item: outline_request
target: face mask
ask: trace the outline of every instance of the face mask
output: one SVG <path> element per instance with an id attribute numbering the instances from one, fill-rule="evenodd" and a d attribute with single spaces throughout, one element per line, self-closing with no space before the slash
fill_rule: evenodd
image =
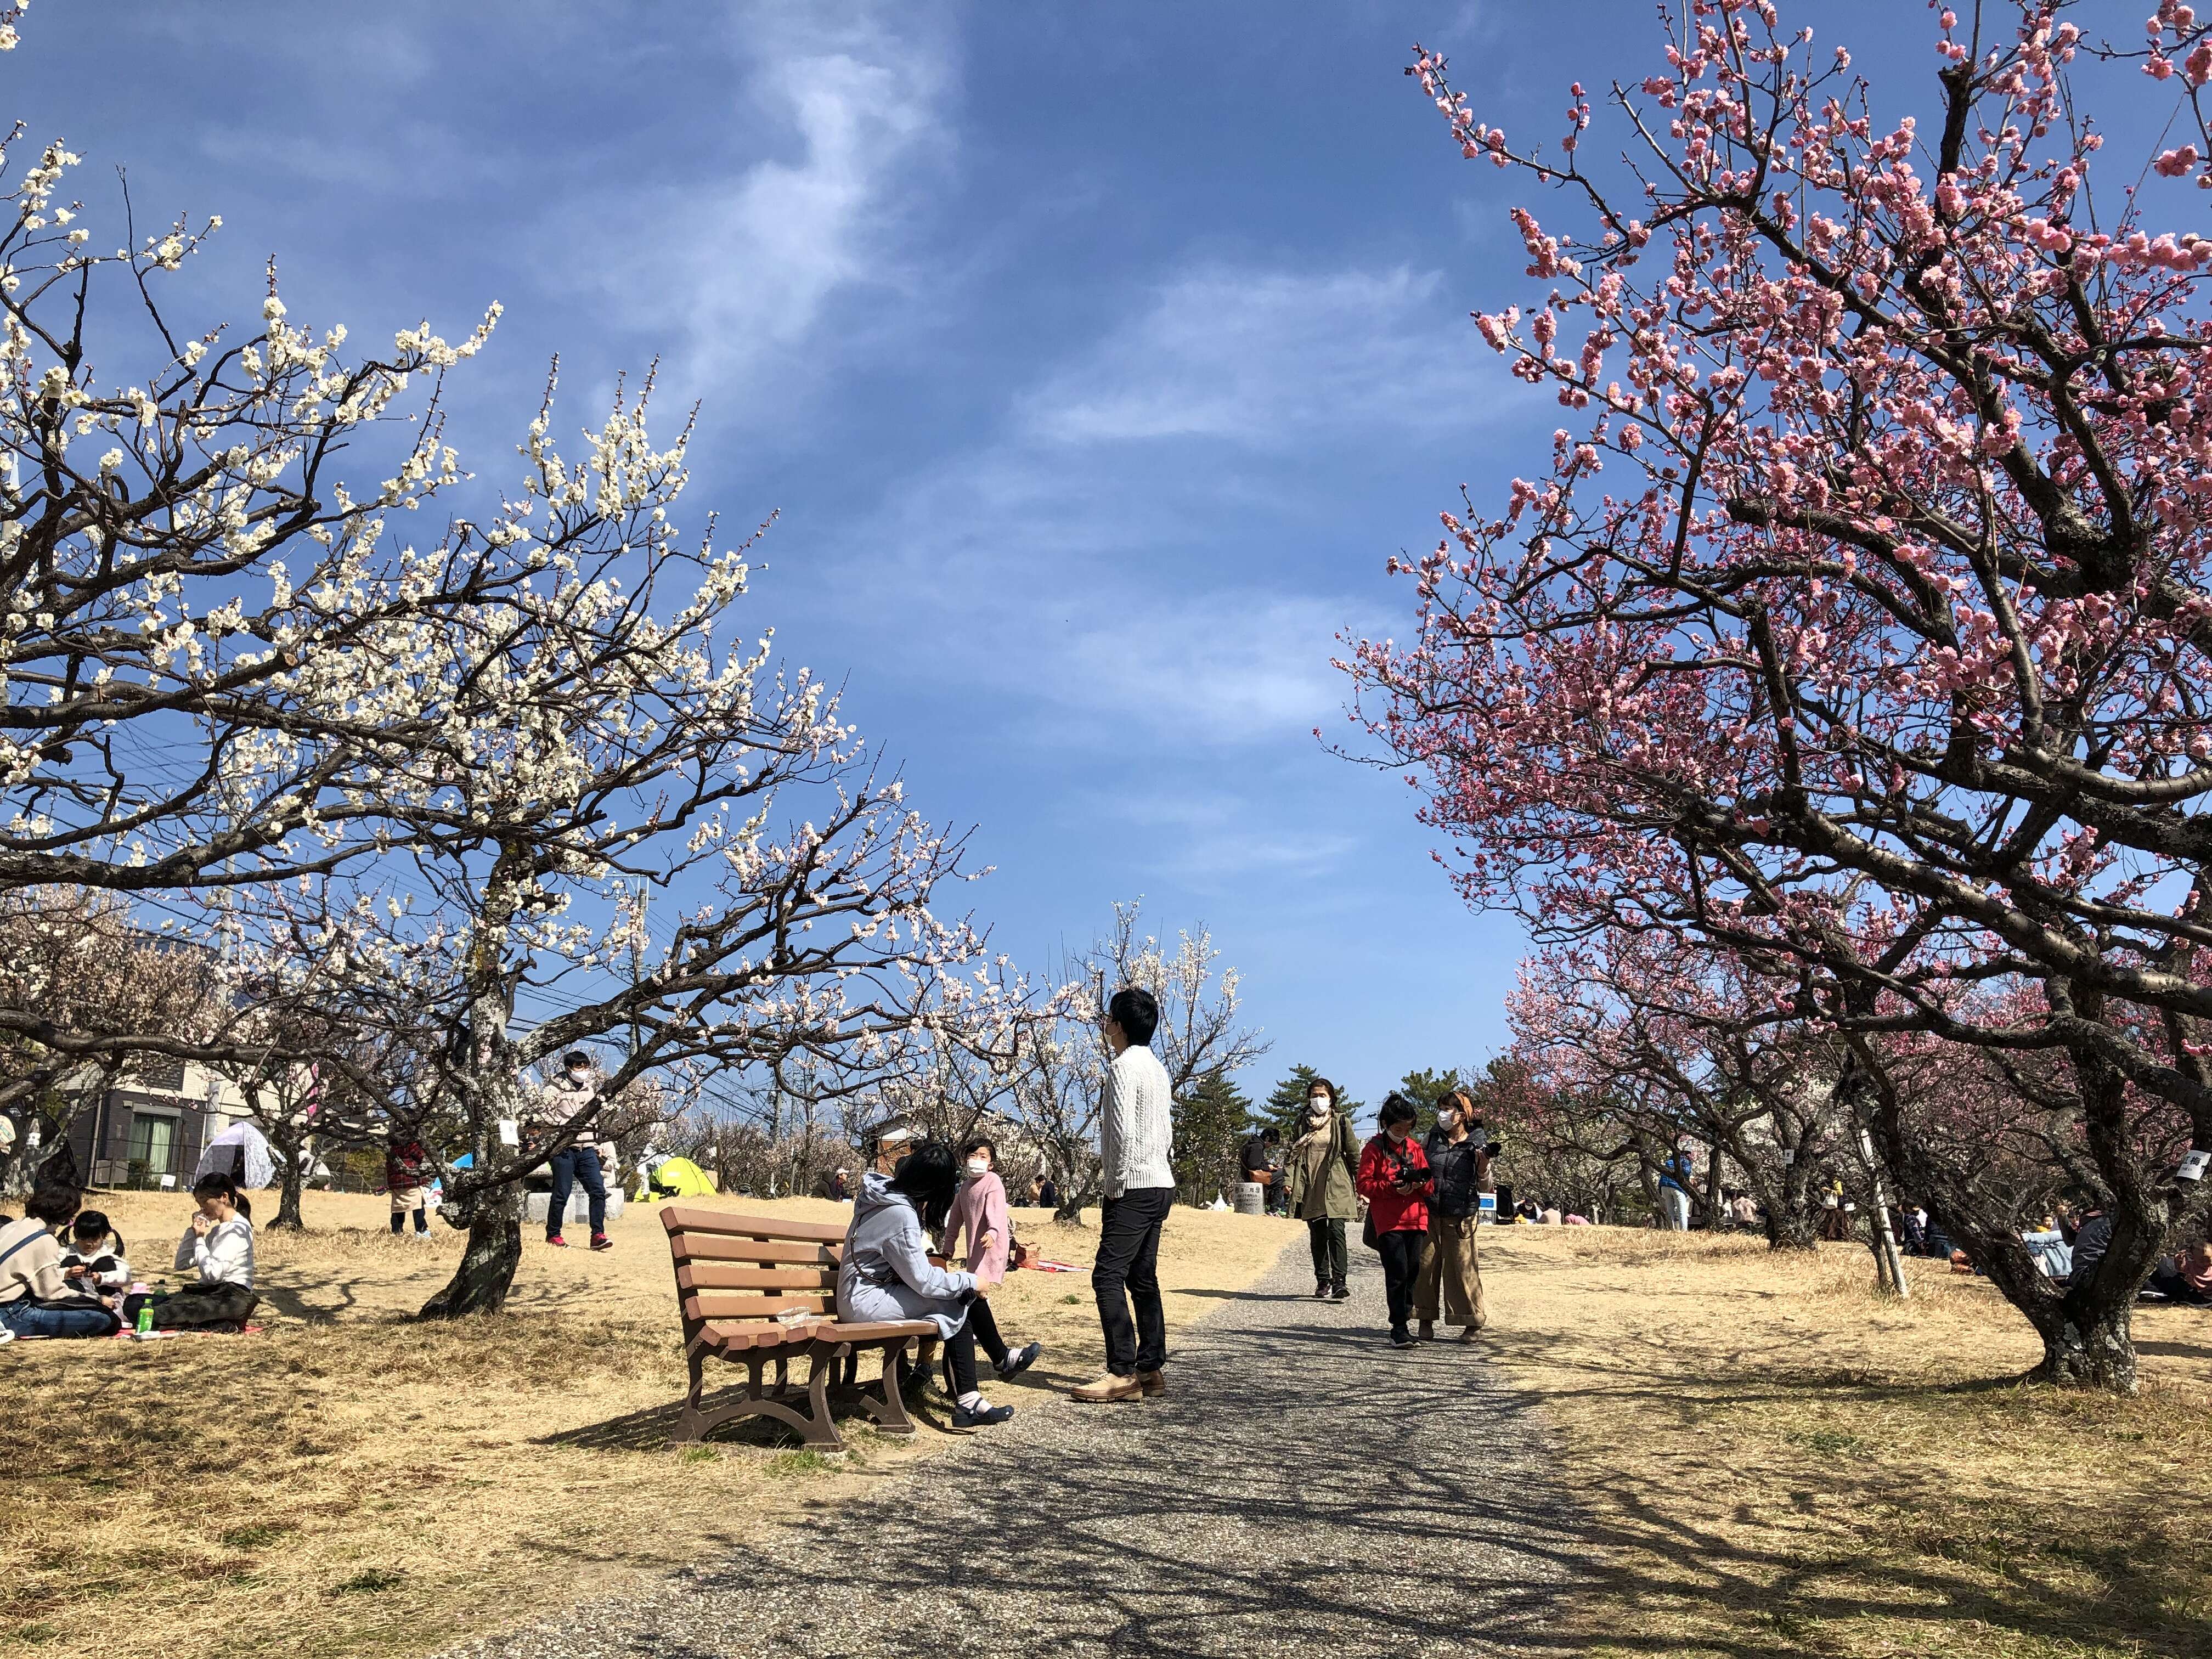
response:
<path id="1" fill-rule="evenodd" d="M 1327 1097 L 1316 1097 L 1309 1101 L 1309 1115 L 1317 1119 L 1328 1115 L 1330 1109 L 1330 1102 Z"/>
<path id="2" fill-rule="evenodd" d="M 1455 1127 L 1458 1121 L 1456 1112 L 1447 1110 L 1438 1113 L 1437 1123 L 1440 1129 L 1449 1132 Z"/>
<path id="3" fill-rule="evenodd" d="M 580 1068 L 570 1068 L 567 1074 L 571 1081 L 580 1085 L 586 1081 L 590 1074 L 587 1069 Z"/>
<path id="4" fill-rule="evenodd" d="M 979 1177 L 989 1172 L 990 1167 L 988 1162 L 981 1159 L 971 1159 L 965 1165 L 968 1175 L 971 1177 Z"/>

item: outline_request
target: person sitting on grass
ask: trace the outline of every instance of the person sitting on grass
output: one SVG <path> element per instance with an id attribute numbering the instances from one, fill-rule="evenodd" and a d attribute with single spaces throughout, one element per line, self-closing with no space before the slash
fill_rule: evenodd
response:
<path id="1" fill-rule="evenodd" d="M 2212 1305 L 2212 1243 L 2200 1239 L 2175 1256 L 2160 1261 L 2153 1270 L 2144 1289 L 2162 1295 L 2174 1302 L 2200 1306 Z"/>
<path id="2" fill-rule="evenodd" d="M 179 1240 L 173 1264 L 176 1271 L 194 1273 L 196 1281 L 155 1302 L 154 1324 L 161 1329 L 241 1330 L 259 1299 L 252 1291 L 255 1265 L 254 1238 L 249 1202 L 229 1176 L 212 1171 L 200 1177 L 191 1190 L 198 1206 Z"/>
<path id="3" fill-rule="evenodd" d="M 131 1284 L 131 1271 L 125 1255 L 125 1243 L 104 1212 L 86 1210 L 76 1216 L 71 1225 L 70 1244 L 61 1251 L 61 1267 L 64 1277 L 74 1289 L 112 1303 Z"/>
<path id="4" fill-rule="evenodd" d="M 943 1270 L 931 1262 L 925 1243 L 928 1231 L 943 1224 L 951 1207 L 957 1176 L 952 1149 L 944 1142 L 925 1140 L 900 1160 L 893 1176 L 872 1170 L 864 1176 L 840 1264 L 836 1298 L 839 1320 L 847 1323 L 927 1320 L 937 1328 L 954 1381 L 953 1427 L 963 1429 L 1005 1422 L 1014 1414 L 1012 1406 L 991 1407 L 977 1388 L 971 1308 L 991 1288 L 970 1272 Z"/>
<path id="5" fill-rule="evenodd" d="M 963 1235 L 969 1245 L 965 1267 L 981 1285 L 996 1285 L 1005 1279 L 1012 1242 L 1012 1222 L 1003 1182 L 995 1168 L 996 1145 L 988 1137 L 976 1137 L 962 1147 L 965 1175 L 939 1237 L 939 1253 L 951 1259 Z M 977 1300 L 969 1306 L 969 1322 L 975 1340 L 993 1364 L 1001 1381 L 1010 1381 L 1033 1364 L 1043 1350 L 1035 1340 L 1011 1352 L 987 1300 Z"/>
<path id="6" fill-rule="evenodd" d="M 18 1336 L 78 1338 L 109 1335 L 119 1327 L 118 1316 L 95 1298 L 76 1293 L 64 1275 L 58 1236 L 69 1228 L 81 1208 L 81 1192 L 75 1187 L 51 1183 L 36 1188 L 25 1202 L 26 1216 L 0 1229 L 0 1341 L 10 1341 Z"/>

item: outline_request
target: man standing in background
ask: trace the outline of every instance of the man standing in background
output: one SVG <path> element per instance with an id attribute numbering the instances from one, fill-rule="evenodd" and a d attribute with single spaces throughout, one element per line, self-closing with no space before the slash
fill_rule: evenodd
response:
<path id="1" fill-rule="evenodd" d="M 565 1247 L 562 1231 L 567 1206 L 574 1188 L 580 1181 L 587 1197 L 592 1249 L 610 1249 L 613 1243 L 605 1232 L 606 1192 L 595 1133 L 589 1126 L 576 1130 L 572 1144 L 548 1161 L 552 1184 L 546 1218 L 546 1243 Z M 563 1056 L 563 1071 L 543 1091 L 540 1115 L 550 1136 L 556 1137 L 599 1098 L 588 1053 L 574 1049 Z"/>
<path id="2" fill-rule="evenodd" d="M 1695 1174 L 1694 1158 L 1688 1148 L 1680 1146 L 1660 1166 L 1659 1194 L 1662 1214 L 1662 1224 L 1667 1230 L 1687 1231 L 1692 1207 L 1690 1194 Z"/>
<path id="3" fill-rule="evenodd" d="M 1171 1164 L 1171 1089 L 1164 1066 L 1148 1047 L 1159 1019 L 1157 1000 L 1142 988 L 1125 988 L 1115 992 L 1101 1027 L 1113 1057 L 1103 1088 L 1101 1143 L 1103 1190 L 1101 1231 L 1091 1281 L 1105 1339 L 1107 1370 L 1100 1378 L 1070 1391 L 1078 1401 L 1100 1403 L 1164 1393 L 1164 1317 L 1156 1269 L 1160 1232 L 1176 1192 Z"/>

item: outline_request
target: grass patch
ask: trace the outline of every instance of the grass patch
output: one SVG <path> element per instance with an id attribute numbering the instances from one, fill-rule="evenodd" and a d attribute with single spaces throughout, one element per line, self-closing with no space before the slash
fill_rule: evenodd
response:
<path id="1" fill-rule="evenodd" d="M 2200 1545 L 2212 1516 L 2204 1462 L 2212 1456 L 2212 1319 L 2195 1310 L 2139 1310 L 2144 1389 L 2131 1400 L 2028 1386 L 2018 1380 L 2040 1354 L 2031 1331 L 1986 1284 L 1908 1263 L 1913 1298 L 1901 1304 L 1875 1294 L 1867 1252 L 1842 1245 L 1802 1255 L 1771 1254 L 1758 1241 L 1640 1235 L 1626 1255 L 1610 1238 L 1516 1228 L 1486 1238 L 1483 1251 L 1495 1322 L 1488 1336 L 1505 1376 L 1542 1403 L 1591 1521 L 1597 1581 L 1565 1621 L 1597 1658 L 1736 1659 L 1767 1654 L 1991 1659 L 2183 1659 L 2212 1652 L 2212 1583 Z"/>
<path id="2" fill-rule="evenodd" d="M 334 1596 L 351 1594 L 379 1592 L 395 1589 L 405 1581 L 404 1574 L 382 1569 L 369 1569 L 332 1587 L 331 1593 Z"/>

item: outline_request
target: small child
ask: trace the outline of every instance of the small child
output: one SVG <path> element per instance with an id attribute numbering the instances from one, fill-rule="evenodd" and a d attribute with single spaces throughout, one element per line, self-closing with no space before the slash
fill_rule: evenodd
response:
<path id="1" fill-rule="evenodd" d="M 70 1244 L 60 1254 L 60 1269 L 73 1288 L 112 1304 L 132 1283 L 132 1274 L 125 1254 L 125 1242 L 102 1212 L 81 1211 L 71 1225 Z"/>

